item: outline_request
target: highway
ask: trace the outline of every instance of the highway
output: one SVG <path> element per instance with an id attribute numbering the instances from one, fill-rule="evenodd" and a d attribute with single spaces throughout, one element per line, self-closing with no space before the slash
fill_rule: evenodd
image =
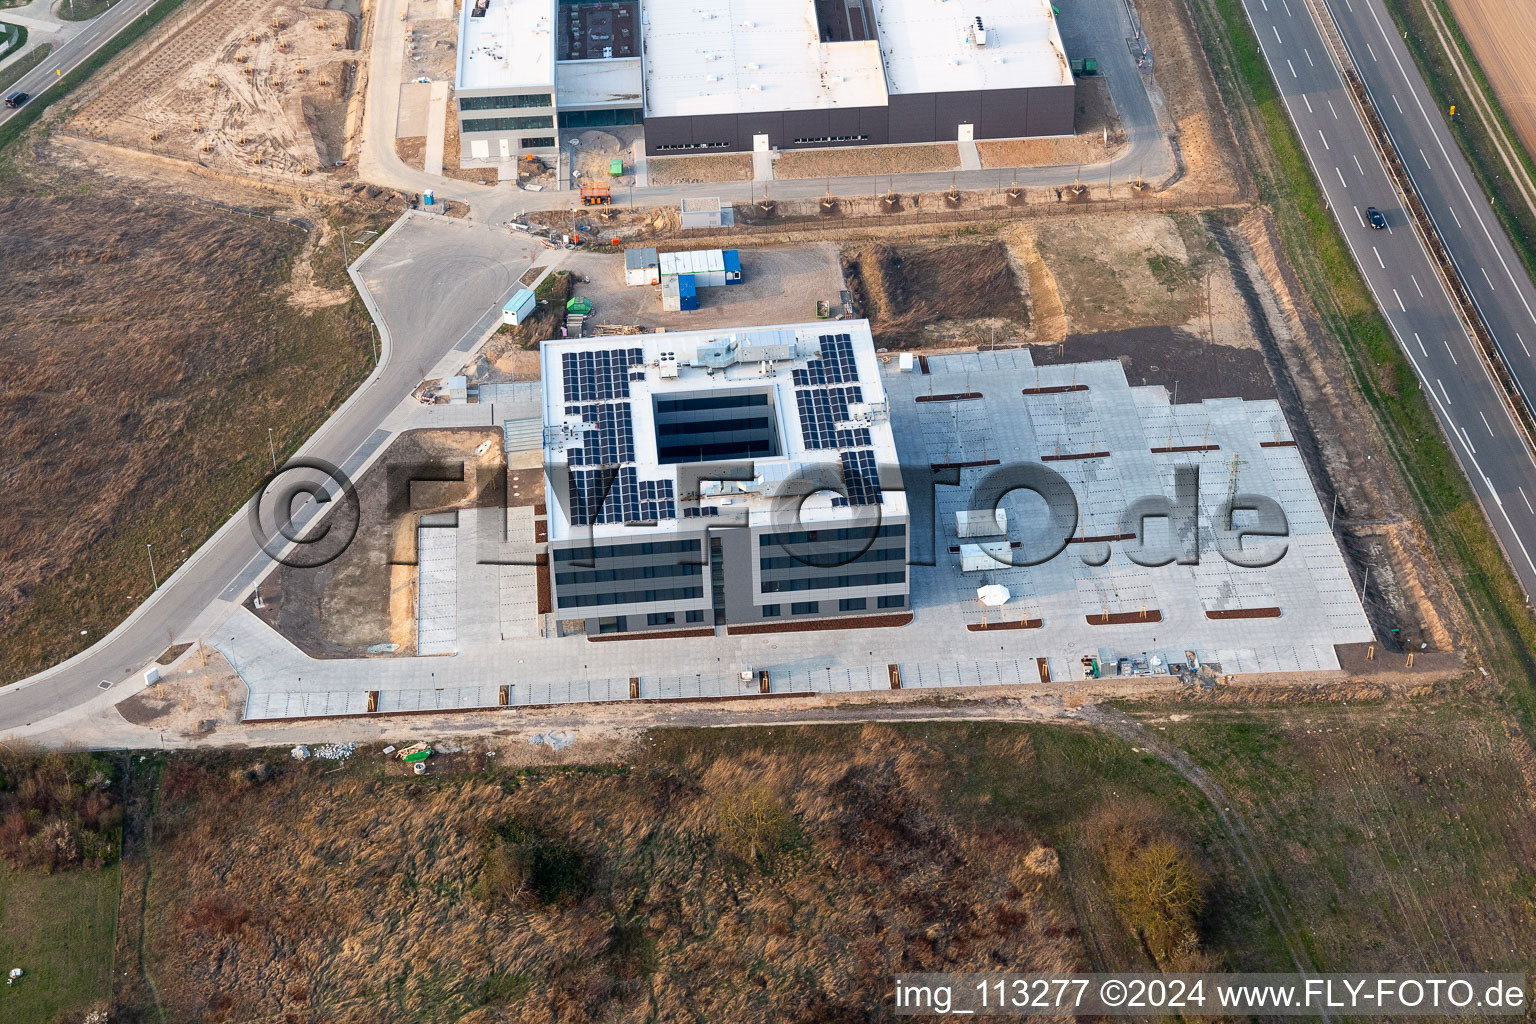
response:
<path id="1" fill-rule="evenodd" d="M 1358 266 L 1410 362 L 1528 598 L 1536 592 L 1536 459 L 1475 345 L 1462 326 L 1425 247 L 1408 218 L 1326 45 L 1308 0 L 1242 0 L 1304 149 Z M 1433 111 L 1426 88 L 1377 0 L 1314 0 L 1320 5 L 1331 1 L 1350 52 L 1415 181 L 1416 186 L 1521 385 L 1536 385 L 1536 365 L 1525 348 L 1526 338 L 1536 342 L 1535 292 L 1447 131 Z M 1385 213 L 1388 230 L 1371 230 L 1364 215 L 1370 205 Z"/>
<path id="2" fill-rule="evenodd" d="M 78 33 L 55 44 L 47 59 L 25 75 L 5 92 L 22 91 L 35 98 L 54 86 L 59 80 L 87 59 L 135 18 L 141 16 L 154 4 L 155 0 L 122 0 L 94 19 Z M 0 107 L 0 126 L 26 108 L 13 109 Z M 35 43 L 51 42 L 51 39 L 38 39 Z"/>
<path id="3" fill-rule="evenodd" d="M 395 224 L 353 264 L 361 291 L 380 330 L 383 360 L 366 381 L 301 448 L 297 455 L 321 459 L 354 475 L 390 439 L 383 427 L 427 373 L 443 359 L 457 366 L 468 359 L 474 345 L 499 317 L 501 306 L 540 249 L 528 239 L 414 212 Z M 60 665 L 0 690 L 0 740 L 25 735 L 51 716 L 85 712 L 122 699 L 142 685 L 141 672 L 173 642 L 193 639 L 200 628 L 246 597 L 260 572 L 271 565 L 242 510 L 204 543 L 126 621 L 87 650 Z"/>

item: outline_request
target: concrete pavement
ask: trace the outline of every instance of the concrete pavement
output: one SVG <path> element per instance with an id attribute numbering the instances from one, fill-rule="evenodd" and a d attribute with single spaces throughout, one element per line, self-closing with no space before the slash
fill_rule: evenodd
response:
<path id="1" fill-rule="evenodd" d="M 1473 341 L 1462 325 L 1424 245 L 1411 224 L 1328 49 L 1307 0 L 1244 0 L 1244 7 L 1318 181 L 1365 280 L 1419 378 L 1430 403 L 1527 596 L 1536 594 L 1536 555 L 1527 539 L 1536 537 L 1536 461 Z M 1375 80 L 1376 107 L 1391 124 L 1404 160 L 1423 156 L 1403 146 L 1419 132 L 1433 134 L 1426 110 L 1413 115 L 1423 124 L 1409 124 L 1415 93 L 1425 89 L 1415 70 L 1394 62 L 1397 92 L 1392 92 L 1377 55 L 1392 52 L 1393 40 L 1361 38 L 1356 34 L 1357 65 L 1366 81 Z M 1456 258 L 1469 285 L 1489 268 L 1473 261 L 1478 219 L 1467 205 L 1470 196 L 1447 191 L 1450 169 L 1434 175 L 1420 166 L 1413 171 L 1421 195 L 1437 222 L 1462 229 L 1442 237 L 1461 254 Z M 1491 275 L 1484 283 L 1485 310 L 1499 312 L 1494 333 L 1518 342 L 1518 327 L 1509 320 L 1524 313 L 1524 299 L 1511 274 L 1495 298 Z M 1366 224 L 1365 210 L 1376 205 L 1387 216 L 1388 230 L 1375 231 Z M 1380 0 L 1341 0 L 1338 10 L 1362 10 Z M 1492 251 L 1494 232 L 1485 231 L 1481 243 Z M 1439 160 L 1448 165 L 1455 146 L 1446 146 Z"/>

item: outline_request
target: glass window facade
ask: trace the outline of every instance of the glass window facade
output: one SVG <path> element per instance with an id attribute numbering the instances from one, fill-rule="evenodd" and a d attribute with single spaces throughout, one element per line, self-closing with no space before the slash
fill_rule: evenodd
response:
<path id="1" fill-rule="evenodd" d="M 548 115 L 533 116 L 468 119 L 462 120 L 461 131 L 468 133 L 479 132 L 512 131 L 535 129 L 553 129 L 553 117 Z"/>
<path id="2" fill-rule="evenodd" d="M 547 108 L 553 106 L 553 97 L 550 93 L 494 96 L 471 96 L 458 98 L 458 106 L 461 111 L 470 111 L 527 108 Z"/>

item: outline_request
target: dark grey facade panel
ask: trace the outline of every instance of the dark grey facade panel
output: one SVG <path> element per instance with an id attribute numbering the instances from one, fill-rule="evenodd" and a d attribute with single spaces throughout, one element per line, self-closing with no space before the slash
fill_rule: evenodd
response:
<path id="1" fill-rule="evenodd" d="M 1074 134 L 1075 114 L 1075 86 L 1069 85 L 1046 87 L 1030 90 L 1028 136 L 1061 136 Z"/>
<path id="2" fill-rule="evenodd" d="M 936 133 L 934 94 L 892 95 L 888 109 L 888 129 L 887 136 L 889 144 L 900 144 L 948 141 L 953 130 L 942 137 Z"/>
<path id="3" fill-rule="evenodd" d="M 979 139 L 1072 135 L 1075 109 L 1075 86 L 1067 85 L 1023 89 L 893 95 L 888 106 L 672 117 L 649 117 L 644 120 L 648 156 L 684 155 L 713 152 L 751 152 L 756 134 L 768 134 L 772 146 L 782 150 L 848 145 L 912 144 L 956 141 L 960 124 L 973 124 L 973 138 Z M 797 139 L 818 140 L 827 138 L 857 140 L 862 135 L 863 141 L 795 143 Z"/>

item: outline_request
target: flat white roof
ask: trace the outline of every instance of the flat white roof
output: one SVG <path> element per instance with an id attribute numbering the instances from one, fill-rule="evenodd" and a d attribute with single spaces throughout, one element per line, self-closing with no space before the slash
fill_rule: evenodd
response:
<path id="1" fill-rule="evenodd" d="M 1050 0 L 870 0 L 879 41 L 820 43 L 813 0 L 649 0 L 642 13 L 647 116 L 676 116 L 887 105 L 889 95 L 1028 88 L 1071 84 L 1072 78 Z M 976 18 L 982 18 L 983 33 L 975 32 Z"/>
<path id="2" fill-rule="evenodd" d="M 1071 84 L 1072 77 L 1050 0 L 872 0 L 887 81 L 891 94 L 904 94 L 1028 88 Z M 981 18 L 983 33 L 975 32 L 975 19 Z"/>
<path id="3" fill-rule="evenodd" d="M 638 106 L 641 101 L 642 76 L 641 59 L 637 57 L 557 62 L 556 67 L 556 89 L 561 110 L 583 107 L 625 106 Z"/>
<path id="4" fill-rule="evenodd" d="M 875 42 L 820 43 L 812 0 L 649 0 L 643 8 L 642 25 L 646 71 L 646 116 L 675 116 L 886 105 L 888 92 Z"/>
<path id="5" fill-rule="evenodd" d="M 591 536 L 642 539 L 648 534 L 696 530 L 712 522 L 685 512 L 687 506 L 713 507 L 718 517 L 744 517 L 751 526 L 783 521 L 785 483 L 818 466 L 838 480 L 847 454 L 889 474 L 896 473 L 896 451 L 877 357 L 867 320 L 615 337 L 547 340 L 540 344 L 545 433 L 545 462 L 550 490 L 548 532 L 551 541 L 587 536 L 587 522 L 572 523 L 573 503 L 559 484 L 563 474 L 585 475 L 597 472 L 592 457 L 603 445 L 603 433 L 620 458 L 604 464 L 629 471 L 642 491 L 661 481 L 675 502 L 675 514 L 636 526 L 619 521 L 590 523 Z M 754 463 L 756 482 L 707 484 L 696 498 L 682 492 L 677 464 L 663 464 L 659 458 L 654 399 L 770 391 L 778 436 L 778 455 L 741 458 Z M 867 524 L 870 508 L 839 506 L 829 491 L 819 491 L 804 500 L 799 517 L 806 522 Z M 846 432 L 854 420 L 834 420 L 840 402 L 875 407 L 849 436 L 816 448 L 808 445 L 808 429 L 829 440 L 839 423 Z M 905 495 L 896 479 L 886 479 L 877 501 L 880 517 L 906 516 Z M 701 347 L 734 343 L 739 357 L 711 373 L 702 364 Z M 598 371 L 567 365 L 567 354 L 596 356 Z M 598 405 L 622 405 L 621 419 Z M 627 397 L 602 397 L 614 389 L 627 390 Z M 836 394 L 800 396 L 818 390 Z M 763 375 L 764 360 L 773 372 Z"/>
<path id="6" fill-rule="evenodd" d="M 555 43 L 553 27 L 555 0 L 491 0 L 484 17 L 472 17 L 475 0 L 464 0 L 461 17 L 456 86 L 457 90 L 514 89 L 543 86 L 552 88 L 555 80 Z M 516 111 L 503 111 L 499 114 L 512 114 Z"/>

